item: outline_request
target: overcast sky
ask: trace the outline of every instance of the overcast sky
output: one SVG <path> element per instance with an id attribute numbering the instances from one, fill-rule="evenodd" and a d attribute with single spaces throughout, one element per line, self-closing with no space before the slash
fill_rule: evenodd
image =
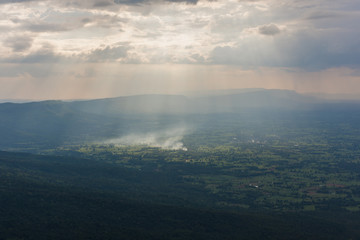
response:
<path id="1" fill-rule="evenodd" d="M 148 93 L 159 93 L 176 94 L 188 91 L 260 87 L 267 88 L 292 89 L 301 92 L 347 93 L 360 94 L 360 3 L 356 0 L 222 0 L 215 1 L 186 0 L 0 0 L 0 98 L 55 99 L 95 98 Z"/>

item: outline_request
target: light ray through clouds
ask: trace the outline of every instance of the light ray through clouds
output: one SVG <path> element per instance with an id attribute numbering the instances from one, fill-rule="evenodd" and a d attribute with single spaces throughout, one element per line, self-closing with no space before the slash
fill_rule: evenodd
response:
<path id="1" fill-rule="evenodd" d="M 115 0 L 60 1 L 48 0 L 1 0 L 0 5 L 0 98 L 56 99 L 61 98 L 90 98 L 149 93 L 176 93 L 214 89 L 253 87 L 292 89 L 302 92 L 360 93 L 360 31 L 356 25 L 360 20 L 360 3 L 355 0 L 336 1 L 332 0 L 303 1 L 291 0 L 221 0 L 217 1 L 195 0 Z"/>

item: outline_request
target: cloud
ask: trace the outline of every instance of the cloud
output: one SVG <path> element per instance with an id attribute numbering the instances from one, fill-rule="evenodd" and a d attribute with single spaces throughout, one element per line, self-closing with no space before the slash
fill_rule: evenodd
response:
<path id="1" fill-rule="evenodd" d="M 121 46 L 108 46 L 101 48 L 96 49 L 91 51 L 88 55 L 85 56 L 85 59 L 90 62 L 101 62 L 114 61 L 122 59 L 126 59 L 128 51 L 131 48 L 128 46 L 123 46 L 119 45 Z"/>
<path id="2" fill-rule="evenodd" d="M 258 28 L 258 32 L 263 35 L 272 36 L 279 34 L 282 31 L 274 24 L 270 24 L 268 25 L 261 26 Z"/>
<path id="3" fill-rule="evenodd" d="M 61 57 L 53 52 L 53 51 L 41 49 L 41 50 L 34 52 L 26 56 L 20 60 L 20 62 L 25 63 L 51 63 L 60 61 Z"/>
<path id="4" fill-rule="evenodd" d="M 198 2 L 198 0 L 167 0 L 165 1 L 172 2 L 181 2 L 191 4 L 197 4 Z"/>
<path id="5" fill-rule="evenodd" d="M 109 0 L 107 1 L 101 0 L 103 1 L 96 1 L 93 6 L 96 7 L 106 7 L 110 6 L 114 4 L 114 2 Z"/>
<path id="6" fill-rule="evenodd" d="M 276 38 L 269 40 L 259 39 L 253 36 L 243 40 L 232 46 L 216 46 L 211 53 L 211 62 L 218 64 L 240 65 L 244 67 L 283 67 L 298 68 L 310 71 L 314 71 L 337 67 L 343 67 L 356 68 L 360 66 L 360 37 L 358 33 L 353 33 L 353 36 L 345 31 L 343 35 L 338 35 L 339 31 L 317 32 L 299 31 L 292 34 L 284 34 Z M 346 34 L 348 39 L 342 39 Z"/>
<path id="7" fill-rule="evenodd" d="M 151 2 L 148 0 L 114 0 L 114 3 L 119 4 L 134 5 L 144 3 Z"/>
<path id="8" fill-rule="evenodd" d="M 21 52 L 15 55 L 7 57 L 0 59 L 0 62 L 15 63 L 29 63 L 27 64 L 36 63 L 52 63 L 57 62 L 64 59 L 64 57 L 59 54 L 56 53 L 54 48 L 55 47 L 48 43 L 43 43 L 42 47 L 29 53 L 25 54 L 21 54 Z"/>
<path id="9" fill-rule="evenodd" d="M 314 12 L 310 12 L 306 17 L 306 19 L 311 20 L 326 19 L 333 18 L 337 18 L 343 16 L 343 14 L 339 12 L 333 11 L 312 11 Z"/>
<path id="10" fill-rule="evenodd" d="M 190 62 L 199 63 L 204 63 L 206 61 L 205 57 L 200 55 L 201 54 L 192 54 L 190 57 Z"/>
<path id="11" fill-rule="evenodd" d="M 85 6 L 102 7 L 106 7 L 111 6 L 115 4 L 128 5 L 146 4 L 159 3 L 165 2 L 184 3 L 195 4 L 200 0 L 88 0 L 86 4 L 85 0 L 83 3 L 69 0 L 64 0 L 62 4 L 64 4 L 68 6 Z M 32 2 L 41 1 L 45 1 L 43 0 L 0 0 L 0 4 L 6 4 L 21 3 Z M 247 0 L 250 1 L 252 0 Z"/>
<path id="12" fill-rule="evenodd" d="M 55 24 L 47 23 L 41 22 L 43 23 L 26 23 L 22 25 L 23 28 L 28 31 L 35 32 L 57 32 L 68 31 L 74 29 L 74 26 L 72 26 L 69 24 Z"/>
<path id="13" fill-rule="evenodd" d="M 39 18 L 22 19 L 18 18 L 11 18 L 12 23 L 16 24 L 15 28 L 36 33 L 52 33 L 67 32 L 77 30 L 84 30 L 87 28 L 91 27 L 110 28 L 114 27 L 121 28 L 124 23 L 128 22 L 128 18 L 119 16 L 105 12 L 98 12 L 94 13 L 90 12 L 83 12 L 79 13 L 78 10 L 70 10 L 66 12 L 56 11 L 48 11 L 45 17 Z"/>
<path id="14" fill-rule="evenodd" d="M 184 3 L 193 5 L 197 4 L 200 0 L 99 0 L 77 1 L 65 0 L 60 3 L 57 3 L 63 6 L 71 7 L 76 8 L 88 8 L 86 9 L 99 8 L 106 9 L 110 11 L 118 10 L 117 6 L 115 5 L 121 6 L 123 5 L 132 6 L 154 5 L 170 3 Z M 37 0 L 32 0 L 35 1 Z"/>
<path id="15" fill-rule="evenodd" d="M 96 14 L 98 15 L 94 15 L 86 17 L 81 19 L 81 21 L 84 25 L 88 24 L 88 27 L 94 27 L 94 26 L 102 28 L 111 28 L 115 27 L 120 28 L 124 26 L 122 25 L 128 22 L 128 19 L 124 17 L 116 16 L 118 15 L 100 14 Z"/>
<path id="16" fill-rule="evenodd" d="M 1 4 L 17 3 L 23 3 L 27 2 L 40 1 L 38 0 L 1 0 L 0 3 Z"/>
<path id="17" fill-rule="evenodd" d="M 180 3 L 197 4 L 198 2 L 198 0 L 115 0 L 113 1 L 117 4 L 127 4 L 132 5 L 141 4 L 148 3 L 146 4 L 153 3 L 158 3 L 167 2 Z"/>
<path id="18" fill-rule="evenodd" d="M 324 0 L 315 1 L 243 0 L 230 1 L 220 0 L 216 1 L 200 0 L 92 0 L 80 1 L 66 0 L 62 1 L 48 0 L 3 0 L 0 10 L 0 30 L 4 33 L 0 38 L 0 53 L 4 58 L 16 61 L 39 62 L 48 60 L 53 61 L 63 57 L 75 61 L 96 62 L 147 63 L 225 64 L 252 67 L 296 67 L 306 69 L 319 69 L 343 66 L 351 67 L 358 66 L 358 47 L 360 31 L 357 30 L 357 23 L 360 18 L 358 12 L 354 10 L 354 3 L 333 1 L 326 5 Z M 50 42 L 55 49 L 45 51 L 39 44 Z M 119 46 L 118 42 L 128 42 Z"/>
<path id="19" fill-rule="evenodd" d="M 4 41 L 4 45 L 11 48 L 14 52 L 21 52 L 27 50 L 31 47 L 33 42 L 33 38 L 29 36 L 23 35 L 16 35 L 8 38 Z"/>
<path id="20" fill-rule="evenodd" d="M 75 15 L 77 14 L 71 13 L 53 13 L 48 16 L 43 18 L 27 19 L 12 19 L 13 22 L 19 24 L 19 28 L 23 30 L 37 33 L 48 32 L 63 32 L 70 31 L 83 28 L 83 27 L 92 20 L 88 17 L 79 17 Z"/>

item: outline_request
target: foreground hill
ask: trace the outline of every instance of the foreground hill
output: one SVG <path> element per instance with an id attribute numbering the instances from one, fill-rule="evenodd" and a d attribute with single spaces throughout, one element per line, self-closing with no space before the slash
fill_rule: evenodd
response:
<path id="1" fill-rule="evenodd" d="M 360 234 L 353 225 L 358 221 L 355 215 L 342 215 L 337 213 L 332 216 L 317 214 L 303 214 L 271 212 L 241 211 L 233 212 L 208 209 L 204 207 L 192 207 L 191 203 L 185 207 L 177 199 L 182 193 L 168 194 L 162 193 L 162 186 L 168 184 L 176 187 L 172 172 L 165 175 L 161 173 L 127 169 L 104 162 L 68 157 L 41 156 L 19 153 L 0 152 L 0 169 L 2 173 L 0 177 L 2 184 L 0 190 L 0 239 L 135 239 L 256 239 L 357 239 Z M 168 200 L 167 204 L 159 203 L 159 196 Z M 150 184 L 154 184 L 158 179 L 160 184 L 149 188 Z"/>

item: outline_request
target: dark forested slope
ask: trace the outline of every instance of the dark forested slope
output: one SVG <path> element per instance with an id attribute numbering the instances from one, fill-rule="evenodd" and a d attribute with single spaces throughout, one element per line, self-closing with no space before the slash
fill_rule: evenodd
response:
<path id="1" fill-rule="evenodd" d="M 337 221 L 325 218 L 319 215 L 314 216 L 310 215 L 290 213 L 252 212 L 230 212 L 189 206 L 184 207 L 180 204 L 159 204 L 156 199 L 152 199 L 141 186 L 146 182 L 138 182 L 136 188 L 128 184 L 131 173 L 127 170 L 110 166 L 106 163 L 95 162 L 90 160 L 49 156 L 39 156 L 20 153 L 0 152 L 1 187 L 0 192 L 0 239 L 351 239 L 355 239 L 360 236 L 355 227 L 344 222 L 340 215 Z M 151 190 L 158 194 L 161 189 L 156 187 Z M 155 172 L 153 178 L 158 178 Z M 112 186 L 106 189 L 106 184 Z M 104 189 L 98 187 L 104 185 Z M 143 177 L 138 174 L 138 178 Z"/>

